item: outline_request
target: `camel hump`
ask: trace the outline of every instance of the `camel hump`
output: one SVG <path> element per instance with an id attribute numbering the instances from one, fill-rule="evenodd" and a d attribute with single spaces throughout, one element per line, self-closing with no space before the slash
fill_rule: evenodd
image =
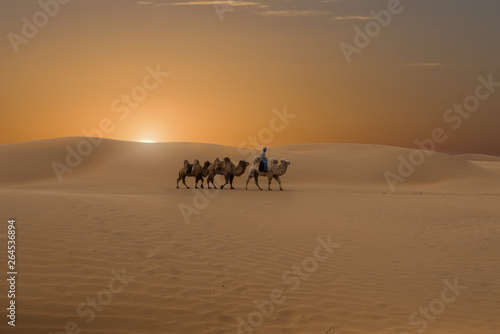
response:
<path id="1" fill-rule="evenodd" d="M 253 164 L 259 164 L 257 163 L 261 162 L 261 158 L 258 156 L 256 156 L 253 161 Z"/>

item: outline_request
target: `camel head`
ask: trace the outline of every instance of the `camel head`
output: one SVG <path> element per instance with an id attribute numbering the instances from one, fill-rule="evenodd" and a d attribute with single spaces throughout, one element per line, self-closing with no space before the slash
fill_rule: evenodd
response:
<path id="1" fill-rule="evenodd" d="M 194 160 L 194 165 L 199 165 L 199 160 L 197 159 Z"/>
<path id="2" fill-rule="evenodd" d="M 189 161 L 188 160 L 184 160 L 184 165 L 188 165 L 189 163 Z"/>
<path id="3" fill-rule="evenodd" d="M 227 157 L 226 157 L 222 160 L 225 161 L 227 164 L 227 162 L 231 162 L 231 160 Z"/>
<path id="4" fill-rule="evenodd" d="M 204 165 L 203 166 L 204 169 L 207 169 L 211 164 L 211 162 L 209 161 L 205 161 Z"/>
<path id="5" fill-rule="evenodd" d="M 275 171 L 279 174 L 283 175 L 287 171 L 287 167 L 291 164 L 291 162 L 284 158 L 280 160 L 280 164 L 277 165 L 277 170 Z"/>
<path id="6" fill-rule="evenodd" d="M 281 163 L 284 165 L 290 165 L 291 163 L 291 162 L 284 158 L 282 160 L 281 158 Z"/>
<path id="7" fill-rule="evenodd" d="M 238 164 L 238 166 L 245 167 L 245 168 L 249 166 L 250 163 L 245 161 L 246 160 L 240 160 Z"/>
<path id="8" fill-rule="evenodd" d="M 240 176 L 244 173 L 246 169 L 249 165 L 249 162 L 247 162 L 244 160 L 240 160 L 238 164 L 234 169 L 233 172 L 235 176 Z"/>

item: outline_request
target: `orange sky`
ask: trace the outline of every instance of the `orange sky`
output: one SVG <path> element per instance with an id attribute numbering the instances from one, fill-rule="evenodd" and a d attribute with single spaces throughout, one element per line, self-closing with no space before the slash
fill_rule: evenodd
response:
<path id="1" fill-rule="evenodd" d="M 23 16 L 33 23 L 33 15 L 42 10 L 38 1 L 22 1 L 2 5 L 0 25 L 5 36 L 0 45 L 1 90 L 0 143 L 6 143 L 69 136 L 83 136 L 83 131 L 98 128 L 103 119 L 110 119 L 114 128 L 105 137 L 125 140 L 180 141 L 215 143 L 237 146 L 270 127 L 276 109 L 296 115 L 282 131 L 274 131 L 272 140 L 263 144 L 271 146 L 308 142 L 338 142 L 371 143 L 414 147 L 414 140 L 428 138 L 435 127 L 442 127 L 448 131 L 449 139 L 437 149 L 443 151 L 500 154 L 500 90 L 481 103 L 478 109 L 454 131 L 443 119 L 444 112 L 474 93 L 480 75 L 500 81 L 500 25 L 497 14 L 500 8 L 498 1 L 401 1 L 402 11 L 392 16 L 391 22 L 347 63 L 339 44 L 345 42 L 354 45 L 355 27 L 362 29 L 373 20 L 371 11 L 387 10 L 387 1 L 340 0 L 336 1 L 234 1 L 225 6 L 222 21 L 211 2 L 164 1 L 74 0 L 54 8 L 55 0 L 42 0 L 53 14 L 26 43 L 14 44 L 12 34 L 23 37 Z M 136 94 L 146 91 L 147 95 L 125 116 L 116 109 L 125 105 L 120 100 L 134 90 Z M 156 85 L 154 79 L 148 79 L 149 90 L 142 89 L 144 77 L 157 66 L 169 75 Z"/>

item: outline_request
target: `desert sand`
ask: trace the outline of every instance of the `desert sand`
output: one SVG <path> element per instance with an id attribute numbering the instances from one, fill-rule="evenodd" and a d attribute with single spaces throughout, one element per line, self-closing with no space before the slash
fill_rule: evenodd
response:
<path id="1" fill-rule="evenodd" d="M 273 191 L 259 191 L 252 181 L 245 191 L 245 175 L 235 179 L 235 190 L 205 191 L 174 187 L 183 159 L 205 161 L 228 156 L 235 162 L 250 157 L 241 155 L 236 147 L 187 143 L 164 143 L 150 144 L 105 140 L 59 183 L 51 164 L 66 161 L 66 146 L 75 147 L 83 138 L 62 138 L 40 141 L 0 145 L 0 220 L 17 219 L 17 307 L 16 328 L 8 327 L 5 315 L 0 325 L 1 333 L 234 333 L 335 334 L 380 333 L 497 333 L 500 326 L 500 203 L 500 158 L 480 155 L 452 156 L 435 152 L 392 192 L 385 181 L 385 170 L 397 171 L 399 155 L 408 156 L 412 149 L 373 145 L 345 144 L 308 144 L 269 148 L 268 156 L 286 158 L 292 162 L 282 179 L 283 193 L 273 181 Z M 7 285 L 3 279 L 0 302 L 5 314 Z M 1 228 L 0 241 L 1 252 L 6 252 L 6 228 Z M 180 209 L 193 208 L 187 221 Z M 266 179 L 260 178 L 261 187 L 267 188 Z M 194 188 L 193 177 L 186 182 Z"/>

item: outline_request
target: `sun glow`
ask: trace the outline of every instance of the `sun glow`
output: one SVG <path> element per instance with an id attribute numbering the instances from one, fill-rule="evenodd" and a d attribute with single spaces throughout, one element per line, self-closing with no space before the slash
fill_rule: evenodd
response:
<path id="1" fill-rule="evenodd" d="M 148 139 L 142 139 L 140 140 L 139 141 L 139 142 L 144 143 L 156 143 L 156 141 Z"/>

